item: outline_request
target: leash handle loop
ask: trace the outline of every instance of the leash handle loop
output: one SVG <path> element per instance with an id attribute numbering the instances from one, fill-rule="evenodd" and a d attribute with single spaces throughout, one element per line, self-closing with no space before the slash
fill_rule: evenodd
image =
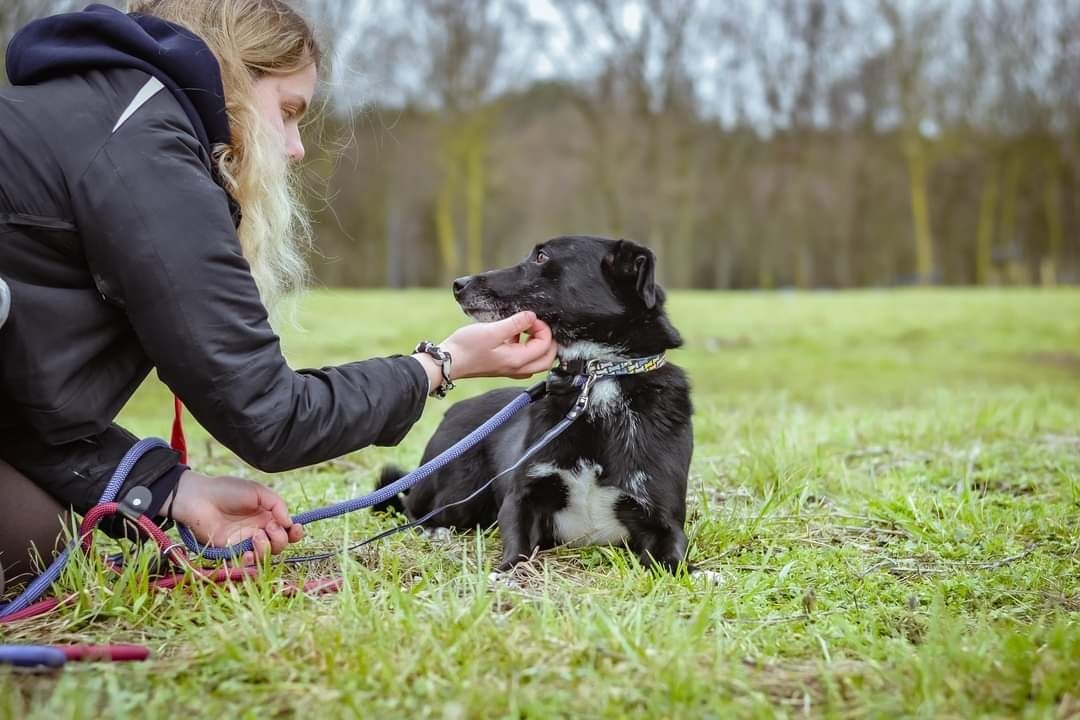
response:
<path id="1" fill-rule="evenodd" d="M 0 620 L 26 608 L 37 599 L 58 579 L 72 552 L 80 543 L 77 538 L 70 542 L 63 552 L 57 556 L 45 571 L 40 575 L 13 601 L 0 607 Z M 159 438 L 146 438 L 135 443 L 124 456 L 116 468 L 99 501 L 99 505 L 113 501 L 135 464 L 149 451 L 158 447 L 169 447 Z"/>

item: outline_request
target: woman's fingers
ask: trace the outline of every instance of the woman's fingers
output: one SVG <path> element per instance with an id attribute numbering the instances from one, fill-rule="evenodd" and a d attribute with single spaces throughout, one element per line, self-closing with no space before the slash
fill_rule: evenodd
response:
<path id="1" fill-rule="evenodd" d="M 298 541 L 303 535 L 302 526 L 293 523 L 285 502 L 277 493 L 263 486 L 260 490 L 261 496 L 261 504 L 269 509 L 273 519 L 266 527 L 266 533 L 270 541 L 272 553 L 277 554 L 283 551 L 289 543 Z"/>
<path id="2" fill-rule="evenodd" d="M 270 553 L 271 549 L 271 543 L 265 531 L 257 527 L 251 526 L 247 526 L 230 536 L 227 545 L 233 545 L 242 541 L 250 538 L 253 546 L 254 558 L 250 552 L 244 554 L 244 564 L 251 564 L 258 561 Z"/>
<path id="3" fill-rule="evenodd" d="M 521 333 L 530 331 L 530 329 L 538 320 L 534 312 L 528 311 L 522 311 L 502 320 L 493 323 L 491 327 L 498 330 L 505 337 L 509 339 L 517 338 Z"/>
<path id="4" fill-rule="evenodd" d="M 261 529 L 256 529 L 251 537 L 254 549 L 255 559 L 257 563 L 271 554 L 272 550 L 271 543 L 265 531 Z"/>
<path id="5" fill-rule="evenodd" d="M 271 522 L 266 527 L 264 531 L 270 543 L 270 547 L 271 553 L 276 555 L 284 550 L 289 544 L 288 532 L 275 522 Z"/>
<path id="6" fill-rule="evenodd" d="M 281 528 L 288 528 L 293 524 L 285 502 L 277 493 L 264 486 L 260 486 L 260 496 L 261 505 L 269 509 L 274 520 Z"/>
<path id="7" fill-rule="evenodd" d="M 539 318 L 535 318 L 526 332 L 529 334 L 528 342 L 538 342 L 546 345 L 552 341 L 552 332 L 550 326 Z"/>
<path id="8" fill-rule="evenodd" d="M 548 370 L 551 368 L 556 358 L 558 350 L 558 345 L 553 342 L 546 349 L 540 357 L 527 365 L 525 370 L 531 374 Z"/>
<path id="9" fill-rule="evenodd" d="M 225 541 L 225 546 L 231 546 L 240 543 L 249 538 L 252 538 L 254 546 L 254 540 L 253 536 L 257 529 L 253 527 L 245 527 L 236 532 L 232 533 Z M 251 551 L 247 551 L 240 556 L 239 561 L 241 565 L 253 565 L 256 561 L 255 553 Z"/>
<path id="10" fill-rule="evenodd" d="M 558 349 L 557 345 L 553 342 L 546 346 L 536 346 L 530 347 L 526 344 L 514 349 L 514 353 L 518 355 L 515 359 L 513 373 L 518 377 L 528 377 L 536 373 L 549 370 L 554 362 Z"/>
<path id="11" fill-rule="evenodd" d="M 550 369 L 558 350 L 557 344 L 553 341 L 551 328 L 545 323 L 534 316 L 527 330 L 529 337 L 525 343 L 513 343 L 503 346 L 501 350 L 509 355 L 509 374 L 517 379 L 526 378 L 538 372 Z"/>

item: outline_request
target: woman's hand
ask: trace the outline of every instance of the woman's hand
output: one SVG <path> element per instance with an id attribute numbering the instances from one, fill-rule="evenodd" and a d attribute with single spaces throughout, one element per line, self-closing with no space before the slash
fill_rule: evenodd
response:
<path id="1" fill-rule="evenodd" d="M 558 348 L 553 339 L 550 327 L 529 310 L 496 322 L 477 323 L 460 328 L 439 345 L 452 356 L 452 380 L 475 377 L 506 377 L 524 379 L 551 368 Z M 437 386 L 443 381 L 438 363 L 425 353 L 415 356 L 427 370 L 431 389 Z M 530 336 L 524 344 L 518 340 L 523 332 Z"/>
<path id="2" fill-rule="evenodd" d="M 188 470 L 181 475 L 171 507 L 172 518 L 190 529 L 200 542 L 221 546 L 231 545 L 252 538 L 255 553 L 245 553 L 240 560 L 244 564 L 251 564 L 269 554 L 279 554 L 289 544 L 299 541 L 303 536 L 303 527 L 292 522 L 284 500 L 276 493 L 259 483 L 230 476 L 210 477 Z"/>

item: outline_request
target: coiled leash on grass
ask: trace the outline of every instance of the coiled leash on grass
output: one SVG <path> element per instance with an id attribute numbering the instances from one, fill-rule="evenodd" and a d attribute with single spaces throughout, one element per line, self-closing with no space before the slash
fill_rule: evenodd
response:
<path id="1" fill-rule="evenodd" d="M 78 539 L 71 541 L 60 555 L 56 557 L 46 570 L 40 575 L 13 601 L 0 608 L 0 621 L 24 610 L 45 592 L 60 575 L 72 552 L 78 545 Z M 157 447 L 168 447 L 162 440 L 155 438 L 139 440 L 124 456 L 111 477 L 99 501 L 99 506 L 114 501 L 119 491 L 131 470 L 141 457 L 150 450 Z"/>
<path id="2" fill-rule="evenodd" d="M 138 487 L 121 503 L 112 502 L 99 504 L 89 511 L 80 526 L 77 539 L 72 542 L 49 570 L 58 574 L 76 546 L 87 556 L 92 550 L 93 532 L 102 520 L 113 515 L 122 514 L 134 522 L 144 534 L 156 542 L 163 555 L 175 565 L 190 570 L 194 576 L 216 584 L 224 584 L 249 578 L 257 574 L 257 569 L 246 567 L 207 569 L 190 567 L 184 548 L 171 542 L 167 535 L 138 509 L 148 498 L 148 491 Z M 30 667 L 60 667 L 70 661 L 104 660 L 111 661 L 140 661 L 149 657 L 149 649 L 135 645 L 76 645 L 68 646 L 0 645 L 0 664 Z M 35 582 L 17 600 L 0 609 L 0 625 L 42 615 L 71 600 L 75 595 L 62 600 L 54 598 L 39 602 L 34 602 L 47 587 Z M 145 451 L 164 443 L 154 441 L 134 447 L 125 457 L 120 467 L 129 469 Z M 173 574 L 150 582 L 151 589 L 172 589 L 187 577 L 183 574 Z M 110 560 L 109 567 L 118 573 L 122 569 Z M 304 591 L 321 592 L 322 588 L 305 587 Z M 296 587 L 285 587 L 287 594 L 298 591 Z"/>
<path id="3" fill-rule="evenodd" d="M 48 612 L 60 603 L 57 599 L 34 604 L 59 576 L 74 550 L 80 546 L 85 550 L 89 549 L 93 530 L 104 517 L 118 511 L 119 505 L 113 501 L 134 465 L 148 451 L 157 447 L 168 447 L 160 439 L 144 439 L 136 443 L 125 455 L 115 470 L 102 495 L 100 503 L 87 515 L 80 529 L 79 538 L 73 539 L 59 556 L 13 601 L 0 607 L 0 624 L 12 622 Z M 0 664 L 31 667 L 35 666 L 60 667 L 70 660 L 107 659 L 119 661 L 145 659 L 150 653 L 140 646 L 71 646 L 63 648 L 50 646 L 0 645 Z M 164 533 L 144 516 L 139 516 L 164 538 Z"/>

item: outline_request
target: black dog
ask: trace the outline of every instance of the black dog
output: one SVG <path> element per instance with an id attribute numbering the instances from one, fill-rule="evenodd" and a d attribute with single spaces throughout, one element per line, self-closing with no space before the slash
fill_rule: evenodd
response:
<path id="1" fill-rule="evenodd" d="M 687 544 L 684 529 L 688 472 L 692 453 L 691 405 L 688 379 L 680 368 L 667 364 L 649 372 L 599 379 L 593 387 L 587 410 L 573 425 L 516 471 L 506 475 L 471 501 L 442 511 L 424 524 L 430 527 L 476 528 L 498 523 L 504 544 L 502 571 L 554 545 L 626 544 L 647 567 L 660 566 L 672 572 L 685 559 Z M 650 250 L 632 242 L 595 237 L 559 237 L 538 245 L 522 264 L 454 281 L 453 292 L 464 312 L 479 321 L 493 321 L 529 308 L 551 326 L 562 366 L 594 359 L 616 361 L 654 356 L 681 345 L 681 338 L 664 313 L 665 292 L 654 281 L 655 258 Z M 513 464 L 539 438 L 562 419 L 580 394 L 568 376 L 555 372 L 548 384 L 548 394 L 522 411 L 468 453 L 413 488 L 408 494 L 388 503 L 416 519 L 438 507 L 465 498 L 494 475 Z M 452 405 L 426 448 L 424 462 L 451 446 L 517 396 L 522 389 L 510 388 L 492 391 Z M 390 466 L 382 472 L 380 488 L 405 474 Z"/>

